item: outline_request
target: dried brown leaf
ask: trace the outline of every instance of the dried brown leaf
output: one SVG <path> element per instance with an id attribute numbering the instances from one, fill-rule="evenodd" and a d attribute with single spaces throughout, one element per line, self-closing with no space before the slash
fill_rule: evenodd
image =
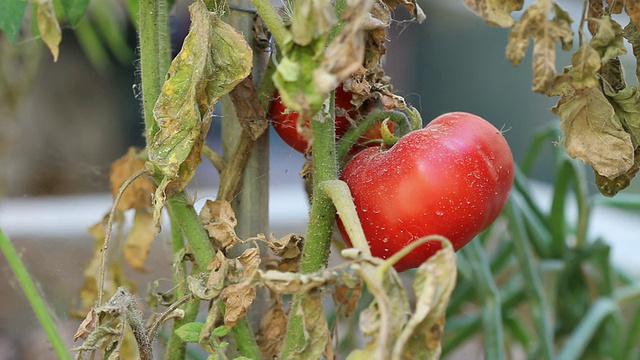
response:
<path id="1" fill-rule="evenodd" d="M 579 158 L 592 167 L 600 174 L 612 179 L 627 172 L 633 164 L 634 158 L 634 148 L 629 134 L 625 132 L 622 125 L 616 116 L 613 107 L 605 97 L 600 88 L 596 87 L 577 94 L 572 99 L 562 99 L 554 109 L 562 121 L 560 126 L 564 134 L 564 145 L 569 156 L 573 158 Z"/>
<path id="2" fill-rule="evenodd" d="M 261 260 L 260 252 L 258 248 L 247 248 L 243 252 L 237 259 L 242 266 L 242 278 L 252 278 L 260 266 Z"/>
<path id="3" fill-rule="evenodd" d="M 220 295 L 226 306 L 224 317 L 224 322 L 226 326 L 230 328 L 234 326 L 241 318 L 245 317 L 248 310 L 255 299 L 256 295 L 256 290 L 254 286 L 249 286 L 245 283 L 239 283 L 230 285 L 223 289 Z"/>
<path id="4" fill-rule="evenodd" d="M 135 214 L 132 228 L 125 241 L 123 251 L 123 255 L 128 264 L 134 269 L 141 272 L 145 270 L 144 266 L 152 243 L 156 236 L 156 230 L 152 211 L 149 209 L 137 209 Z"/>
<path id="5" fill-rule="evenodd" d="M 524 0 L 464 0 L 464 4 L 472 11 L 481 17 L 490 25 L 504 27 L 509 27 L 513 25 L 514 21 L 510 14 L 514 11 L 520 11 L 523 7 Z"/>
<path id="6" fill-rule="evenodd" d="M 347 317 L 351 315 L 356 309 L 357 305 L 362 293 L 363 285 L 362 281 L 358 278 L 355 284 L 340 283 L 336 285 L 333 294 L 334 301 L 340 306 L 340 313 Z"/>
<path id="7" fill-rule="evenodd" d="M 114 199 L 125 181 L 129 179 L 134 173 L 145 168 L 145 161 L 139 158 L 140 149 L 134 147 L 130 147 L 125 155 L 114 161 L 111 165 L 110 177 L 111 191 Z M 151 196 L 155 189 L 155 185 L 152 180 L 147 177 L 142 176 L 134 180 L 124 192 L 118 205 L 118 210 L 123 211 L 134 208 L 137 209 L 151 207 Z"/>
<path id="8" fill-rule="evenodd" d="M 200 213 L 200 218 L 209 235 L 214 241 L 217 248 L 230 248 L 240 241 L 234 229 L 237 224 L 237 220 L 234 212 L 229 202 L 224 200 L 207 200 Z"/>
<path id="9" fill-rule="evenodd" d="M 399 3 L 405 6 L 410 13 L 411 13 L 413 17 L 418 23 L 422 23 L 426 18 L 426 16 L 421 8 L 417 2 L 417 0 L 385 0 L 389 3 L 393 3 L 392 7 L 396 7 L 395 3 Z M 513 0 L 516 1 L 522 1 L 520 0 Z"/>
<path id="10" fill-rule="evenodd" d="M 238 121 L 244 130 L 249 133 L 254 140 L 264 133 L 269 126 L 265 111 L 262 107 L 251 77 L 247 77 L 230 92 L 230 96 L 233 103 Z"/>
<path id="11" fill-rule="evenodd" d="M 94 309 L 91 309 L 87 314 L 85 318 L 81 323 L 78 328 L 78 329 L 73 338 L 74 343 L 78 338 L 85 339 L 94 331 L 98 322 L 98 317 Z"/>
<path id="12" fill-rule="evenodd" d="M 268 247 L 274 252 L 274 254 L 284 259 L 293 259 L 299 257 L 301 253 L 304 240 L 302 236 L 297 234 L 291 233 L 279 239 L 271 235 L 268 241 L 266 242 Z"/>
<path id="13" fill-rule="evenodd" d="M 606 12 L 604 6 L 604 0 L 589 0 L 588 5 L 588 9 L 587 13 L 588 17 L 588 29 L 591 35 L 595 35 L 598 29 L 598 23 L 592 19 L 597 19 L 603 16 Z"/>
<path id="14" fill-rule="evenodd" d="M 322 92 L 329 92 L 355 72 L 362 67 L 365 49 L 364 26 L 365 22 L 370 18 L 370 10 L 376 0 L 347 0 L 348 7 L 343 13 L 343 21 L 345 25 L 340 32 L 327 47 L 324 58 L 320 65 L 314 72 L 314 82 Z"/>
<path id="15" fill-rule="evenodd" d="M 295 8 L 291 20 L 291 34 L 294 43 L 303 46 L 309 45 L 313 40 L 326 35 L 337 20 L 335 14 L 332 3 L 324 0 L 307 0 L 305 1 L 299 1 L 295 2 Z"/>
<path id="16" fill-rule="evenodd" d="M 285 337 L 287 326 L 287 318 L 286 313 L 284 310 L 282 297 L 278 294 L 272 294 L 272 299 L 271 304 L 263 316 L 261 320 L 257 337 L 257 341 L 262 353 L 264 359 L 275 359 L 279 353 Z"/>

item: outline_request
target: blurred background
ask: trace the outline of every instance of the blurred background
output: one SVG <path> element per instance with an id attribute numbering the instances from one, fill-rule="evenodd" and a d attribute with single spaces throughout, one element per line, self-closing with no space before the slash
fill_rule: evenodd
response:
<path id="1" fill-rule="evenodd" d="M 67 327 L 70 340 L 78 323 L 68 316 L 69 304 L 82 283 L 82 271 L 94 247 L 87 228 L 101 219 L 111 206 L 108 178 L 111 162 L 124 154 L 130 145 L 144 146 L 135 51 L 136 43 L 135 30 L 128 18 L 123 4 L 116 0 L 105 0 L 95 5 L 82 28 L 90 34 L 64 29 L 59 61 L 55 62 L 39 41 L 24 38 L 15 47 L 0 37 L 0 194 L 0 226 L 14 242 L 40 285 L 51 307 Z M 489 26 L 463 6 L 461 1 L 421 1 L 428 19 L 422 24 L 408 22 L 409 14 L 399 7 L 389 33 L 385 68 L 398 94 L 420 110 L 426 122 L 445 112 L 464 111 L 480 115 L 504 131 L 516 159 L 522 156 L 536 129 L 557 119 L 550 111 L 557 99 L 533 93 L 530 51 L 517 69 L 503 55 L 509 31 Z M 300 172 L 304 158 L 271 133 L 271 171 L 270 230 L 280 237 L 291 232 L 304 233 L 307 204 Z M 38 325 L 4 261 L 0 261 L 0 288 L 6 289 L 0 300 L 0 359 L 33 359 L 34 343 L 39 336 Z M 602 220 L 609 228 L 596 230 L 612 235 L 623 248 L 613 248 L 622 263 L 635 234 L 640 230 L 636 215 L 612 210 Z M 163 276 L 170 277 L 167 264 L 171 261 L 168 235 L 161 235 L 152 251 L 147 274 L 132 275 L 143 282 Z M 191 190 L 199 199 L 214 196 L 218 179 L 212 167 L 204 162 Z M 172 41 L 176 52 L 188 29 L 187 2 L 179 1 L 171 12 Z M 540 182 L 540 200 L 549 202 L 544 182 L 552 178 L 552 164 L 543 157 L 532 176 Z M 215 118 L 207 141 L 212 148 L 220 149 L 220 120 Z M 582 2 L 560 1 L 575 19 L 579 19 Z M 558 49 L 558 64 L 570 64 L 570 56 Z M 630 57 L 624 61 L 632 76 L 635 63 Z M 637 183 L 618 196 L 639 192 Z M 96 38 L 101 46 L 89 46 Z M 591 180 L 590 191 L 596 193 L 595 186 Z"/>

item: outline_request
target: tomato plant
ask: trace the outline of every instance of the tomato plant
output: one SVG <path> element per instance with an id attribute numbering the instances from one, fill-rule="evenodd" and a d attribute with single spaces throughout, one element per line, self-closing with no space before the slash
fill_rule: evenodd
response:
<path id="1" fill-rule="evenodd" d="M 373 255 L 386 259 L 419 237 L 436 234 L 448 237 L 457 251 L 495 220 L 506 203 L 514 179 L 514 164 L 510 149 L 501 132 L 483 118 L 467 113 L 458 112 L 442 115 L 423 128 L 409 133 L 389 149 L 371 148 L 365 149 L 348 162 L 340 176 L 350 188 L 363 229 Z M 400 260 L 395 266 L 399 272 L 416 267 L 440 249 L 440 242 L 427 242 Z M 338 224 L 345 240 L 350 243 L 339 217 Z"/>

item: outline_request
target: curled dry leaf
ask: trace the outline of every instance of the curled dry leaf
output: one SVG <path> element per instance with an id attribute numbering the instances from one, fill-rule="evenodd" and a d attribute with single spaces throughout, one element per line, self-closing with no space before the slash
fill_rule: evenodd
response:
<path id="1" fill-rule="evenodd" d="M 371 18 L 369 12 L 376 0 L 347 0 L 347 7 L 342 15 L 343 17 L 344 26 L 340 32 L 327 47 L 324 58 L 320 65 L 314 72 L 314 81 L 321 92 L 328 93 L 351 75 L 362 67 L 365 49 L 364 27 L 365 21 Z"/>
<path id="2" fill-rule="evenodd" d="M 244 130 L 251 135 L 252 139 L 257 139 L 269 126 L 265 111 L 261 105 L 255 86 L 251 77 L 247 77 L 230 92 L 230 96 L 233 103 L 238 121 Z"/>
<path id="3" fill-rule="evenodd" d="M 299 257 L 301 253 L 304 240 L 302 236 L 297 234 L 291 233 L 279 239 L 271 235 L 268 241 L 266 241 L 267 246 L 274 252 L 274 254 L 284 259 L 294 259 Z"/>
<path id="4" fill-rule="evenodd" d="M 560 126 L 564 134 L 564 145 L 569 156 L 573 158 L 579 158 L 593 167 L 595 171 L 608 178 L 612 179 L 627 172 L 634 162 L 634 148 L 629 134 L 625 132 L 622 125 L 616 115 L 613 107 L 606 98 L 598 86 L 578 93 L 573 98 L 562 98 L 553 110 L 557 113 L 562 122 Z"/>
<path id="5" fill-rule="evenodd" d="M 152 242 L 156 237 L 156 230 L 152 212 L 148 209 L 143 208 L 141 209 L 137 209 L 135 214 L 132 228 L 125 241 L 123 251 L 123 255 L 128 264 L 134 269 L 141 272 L 145 270 L 144 265 L 148 256 Z"/>
<path id="6" fill-rule="evenodd" d="M 130 147 L 125 155 L 111 163 L 110 179 L 111 191 L 114 198 L 115 198 L 121 186 L 135 173 L 145 168 L 145 162 L 139 157 L 140 149 L 134 147 Z M 155 189 L 155 185 L 152 180 L 147 177 L 142 176 L 134 180 L 124 192 L 118 205 L 118 210 L 123 211 L 134 208 L 138 209 L 151 207 L 151 196 Z"/>
<path id="7" fill-rule="evenodd" d="M 367 309 L 360 314 L 360 328 L 365 336 L 371 338 L 364 348 L 352 351 L 348 356 L 347 360 L 362 360 L 376 358 L 390 358 L 393 342 L 397 339 L 406 323 L 410 307 L 406 291 L 395 269 L 389 268 L 385 273 L 380 273 L 376 265 L 382 262 L 375 259 L 365 260 L 351 266 L 360 276 L 366 284 L 368 289 L 375 298 Z"/>
<path id="8" fill-rule="evenodd" d="M 420 6 L 418 5 L 417 0 L 384 0 L 388 3 L 392 3 L 391 7 L 395 7 L 397 3 L 404 5 L 418 23 L 422 23 L 426 18 L 426 16 Z M 514 0 L 517 1 L 522 1 L 520 0 Z"/>
<path id="9" fill-rule="evenodd" d="M 464 4 L 471 10 L 481 17 L 489 24 L 494 26 L 507 27 L 513 25 L 514 21 L 510 14 L 515 11 L 521 10 L 523 6 L 524 0 L 464 0 Z"/>
<path id="10" fill-rule="evenodd" d="M 626 53 L 626 48 L 623 41 L 623 29 L 619 24 L 608 16 L 603 16 L 602 18 L 591 20 L 598 23 L 598 30 L 591 40 L 590 45 L 597 51 L 601 58 L 602 64 L 621 55 Z"/>
<path id="11" fill-rule="evenodd" d="M 457 270 L 455 253 L 450 243 L 443 246 L 443 248 L 419 267 L 414 279 L 413 288 L 417 298 L 415 310 L 395 342 L 392 353 L 392 360 L 409 359 L 439 359 L 441 352 L 441 338 L 444 331 L 446 309 L 451 295 L 455 287 Z"/>
<path id="12" fill-rule="evenodd" d="M 207 200 L 203 208 L 200 213 L 200 218 L 210 238 L 212 238 L 217 248 L 222 248 L 226 249 L 232 247 L 240 241 L 234 229 L 237 224 L 237 220 L 234 212 L 229 202 L 224 200 Z"/>
<path id="13" fill-rule="evenodd" d="M 594 171 L 595 175 L 595 182 L 597 187 L 601 194 L 608 197 L 612 197 L 629 186 L 633 178 L 636 176 L 640 169 L 640 146 L 635 148 L 634 157 L 634 163 L 627 172 L 611 179 L 601 175 Z"/>
<path id="14" fill-rule="evenodd" d="M 363 284 L 360 278 L 355 276 L 352 276 L 348 273 L 342 273 L 344 282 L 338 283 L 333 292 L 333 297 L 334 301 L 338 306 L 338 313 L 340 313 L 347 317 L 351 315 L 356 310 L 358 301 L 362 295 Z M 351 279 L 347 279 L 344 277 L 351 277 Z"/>
<path id="15" fill-rule="evenodd" d="M 85 318 L 81 323 L 78 328 L 73 338 L 74 343 L 80 338 L 84 340 L 95 330 L 98 323 L 98 318 L 94 309 L 91 309 L 87 314 Z"/>
<path id="16" fill-rule="evenodd" d="M 256 295 L 256 288 L 245 283 L 239 283 L 235 284 L 231 284 L 223 289 L 220 295 L 226 306 L 224 317 L 224 322 L 226 326 L 230 328 L 234 326 L 240 319 L 244 317 L 255 299 Z"/>
<path id="17" fill-rule="evenodd" d="M 329 271 L 323 271 L 318 273 L 306 274 L 268 270 L 266 271 L 258 270 L 253 278 L 249 280 L 251 284 L 256 285 L 264 286 L 277 293 L 300 294 L 307 294 L 317 289 L 331 284 L 335 284 L 338 279 L 337 273 Z"/>

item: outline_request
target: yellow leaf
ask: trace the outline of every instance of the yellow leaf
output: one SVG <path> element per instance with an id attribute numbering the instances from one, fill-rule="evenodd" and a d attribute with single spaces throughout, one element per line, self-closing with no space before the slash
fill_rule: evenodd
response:
<path id="1" fill-rule="evenodd" d="M 465 0 L 464 3 L 467 7 L 485 20 L 488 24 L 503 27 L 510 27 L 515 22 L 511 16 L 511 12 L 521 10 L 523 6 L 524 0 Z"/>
<path id="2" fill-rule="evenodd" d="M 62 39 L 61 30 L 55 14 L 53 0 L 32 0 L 37 6 L 37 21 L 40 37 L 49 49 L 53 57 L 54 61 L 57 61 L 59 53 L 59 45 Z"/>

